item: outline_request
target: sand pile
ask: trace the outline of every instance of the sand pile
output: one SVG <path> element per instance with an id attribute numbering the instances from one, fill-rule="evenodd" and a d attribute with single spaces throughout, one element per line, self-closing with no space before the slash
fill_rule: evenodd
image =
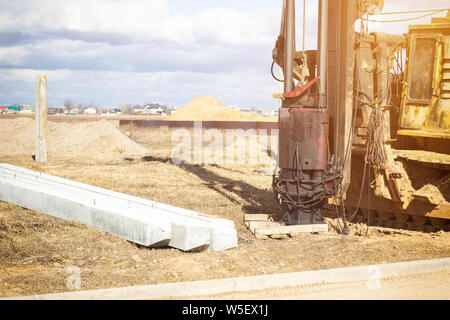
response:
<path id="1" fill-rule="evenodd" d="M 47 149 L 49 156 L 103 159 L 120 158 L 138 156 L 146 154 L 147 150 L 121 133 L 115 124 L 106 120 L 94 121 L 73 123 L 69 122 L 48 122 L 47 127 Z M 15 119 L 4 119 L 0 120 L 0 128 L 2 135 L 0 142 L 0 155 L 10 156 L 19 155 L 30 155 L 35 154 L 35 120 L 28 118 L 17 118 Z"/>
<path id="2" fill-rule="evenodd" d="M 450 204 L 444 197 L 441 191 L 437 186 L 431 184 L 427 184 L 417 191 L 416 190 L 416 194 L 428 197 L 430 200 L 430 202 L 437 205 L 442 204 Z"/>
<path id="3" fill-rule="evenodd" d="M 172 115 L 169 118 L 169 120 L 202 121 L 277 121 L 277 117 L 267 117 L 260 115 L 251 114 L 237 110 L 230 109 L 216 98 L 199 96 L 195 98 Z"/>

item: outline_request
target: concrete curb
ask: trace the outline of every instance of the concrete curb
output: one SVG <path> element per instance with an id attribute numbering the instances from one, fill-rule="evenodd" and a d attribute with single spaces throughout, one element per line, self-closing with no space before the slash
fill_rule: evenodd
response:
<path id="1" fill-rule="evenodd" d="M 304 285 L 365 281 L 374 281 L 390 277 L 396 277 L 414 274 L 438 272 L 450 269 L 450 258 L 437 259 L 373 265 L 301 272 L 244 277 L 212 280 L 161 284 L 85 291 L 69 292 L 53 294 L 6 298 L 16 300 L 125 300 L 160 299 L 168 297 L 186 297 L 200 295 L 212 295 L 226 293 Z"/>

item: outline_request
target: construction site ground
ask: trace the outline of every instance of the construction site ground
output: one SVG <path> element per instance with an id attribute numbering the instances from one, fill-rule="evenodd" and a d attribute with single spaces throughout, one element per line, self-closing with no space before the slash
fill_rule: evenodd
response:
<path id="1" fill-rule="evenodd" d="M 272 177 L 261 172 L 261 167 L 254 165 L 174 165 L 171 160 L 171 152 L 174 144 L 171 140 L 171 130 L 162 128 L 152 130 L 144 129 L 122 128 L 127 135 L 148 150 L 146 156 L 133 158 L 99 159 L 52 157 L 44 164 L 36 164 L 30 154 L 9 156 L 0 153 L 0 161 L 97 186 L 233 220 L 238 231 L 239 243 L 237 248 L 225 251 L 188 253 L 168 248 L 149 249 L 78 223 L 68 222 L 0 201 L 0 297 L 62 292 L 67 291 L 68 267 L 75 266 L 80 268 L 81 290 L 210 279 L 323 269 L 446 257 L 450 257 L 450 232 L 442 232 L 426 233 L 399 229 L 371 228 L 366 237 L 364 224 L 355 225 L 352 234 L 345 236 L 332 231 L 326 234 L 305 234 L 285 239 L 256 239 L 243 223 L 244 214 L 253 213 L 271 214 L 279 210 L 271 190 Z"/>

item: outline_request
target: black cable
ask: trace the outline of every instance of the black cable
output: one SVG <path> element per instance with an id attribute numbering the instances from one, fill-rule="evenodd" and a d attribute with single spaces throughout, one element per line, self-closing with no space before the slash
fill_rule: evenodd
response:
<path id="1" fill-rule="evenodd" d="M 438 9 L 420 10 L 411 11 L 393 12 L 382 12 L 374 14 L 375 15 L 384 15 L 399 14 L 403 14 L 418 13 L 435 12 L 440 12 L 450 10 L 450 8 L 445 8 L 447 9 Z"/>
<path id="2" fill-rule="evenodd" d="M 273 69 L 275 62 L 275 60 L 273 60 L 272 64 L 270 70 L 271 68 L 271 74 L 274 79 L 279 82 L 284 82 L 284 80 L 281 80 L 277 78 L 274 74 Z"/>
<path id="3" fill-rule="evenodd" d="M 390 23 L 399 22 L 403 22 L 415 20 L 429 16 L 439 13 L 443 11 L 448 10 L 446 9 L 444 10 L 439 10 L 420 16 L 412 18 L 401 19 L 397 20 L 379 20 L 367 19 L 367 21 L 374 22 L 378 22 L 385 23 L 383 22 Z"/>

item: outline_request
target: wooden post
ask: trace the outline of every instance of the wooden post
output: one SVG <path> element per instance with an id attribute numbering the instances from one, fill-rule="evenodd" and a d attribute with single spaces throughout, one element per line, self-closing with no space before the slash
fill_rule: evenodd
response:
<path id="1" fill-rule="evenodd" d="M 36 89 L 35 112 L 36 131 L 35 144 L 35 162 L 46 162 L 47 158 L 46 134 L 47 114 L 47 79 L 46 75 L 42 75 L 36 77 Z"/>

